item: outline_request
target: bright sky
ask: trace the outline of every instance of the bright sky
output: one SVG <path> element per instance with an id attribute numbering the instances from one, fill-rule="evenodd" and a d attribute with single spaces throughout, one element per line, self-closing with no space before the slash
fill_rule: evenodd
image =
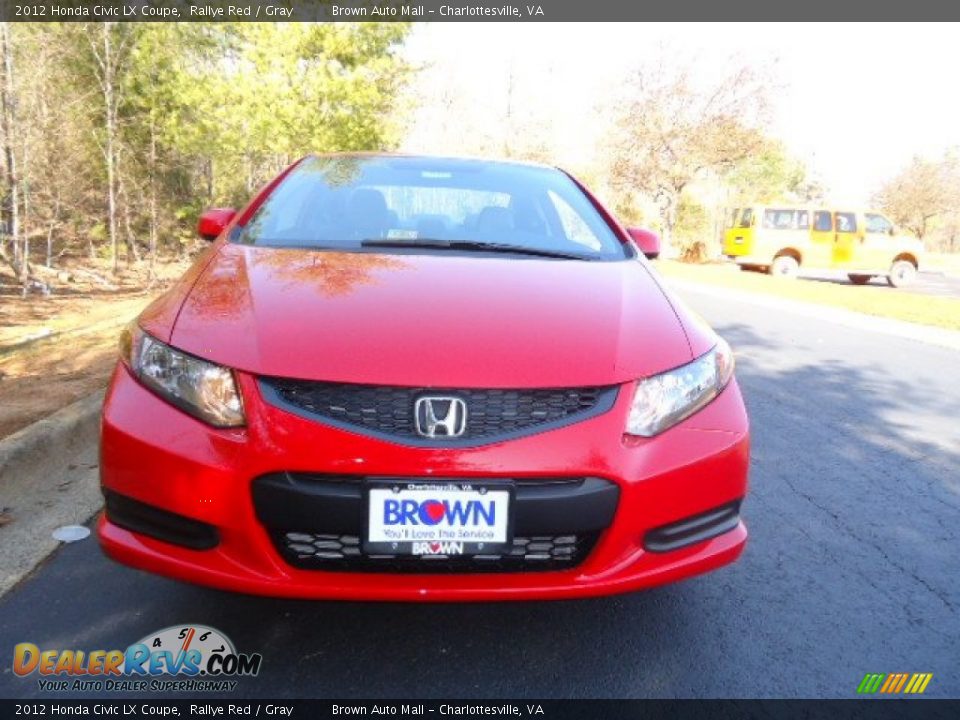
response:
<path id="1" fill-rule="evenodd" d="M 692 58 L 707 76 L 729 61 L 772 67 L 780 89 L 774 93 L 775 117 L 772 131 L 819 176 L 837 202 L 864 203 L 879 183 L 907 163 L 914 154 L 937 156 L 950 146 L 960 146 L 960 93 L 955 76 L 960 68 L 960 26 L 948 24 L 587 24 L 426 23 L 416 27 L 407 50 L 414 61 L 431 64 L 478 109 L 505 106 L 508 69 L 513 70 L 514 94 L 523 92 L 525 101 L 548 110 L 557 125 L 564 162 L 583 160 L 579 140 L 597 129 L 597 104 L 615 97 L 617 81 L 624 71 L 668 47 L 668 54 Z"/>

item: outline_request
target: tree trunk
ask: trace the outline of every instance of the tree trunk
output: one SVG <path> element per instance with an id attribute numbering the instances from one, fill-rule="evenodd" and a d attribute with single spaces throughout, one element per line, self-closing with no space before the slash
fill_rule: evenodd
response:
<path id="1" fill-rule="evenodd" d="M 156 178 L 157 149 L 155 124 L 151 116 L 150 139 L 150 169 L 149 173 L 150 197 L 149 201 L 150 207 L 149 250 L 149 268 L 152 280 L 157 249 L 157 201 Z"/>
<path id="2" fill-rule="evenodd" d="M 59 220 L 61 201 L 61 196 L 58 188 L 53 210 L 48 226 L 46 241 L 46 265 L 48 268 L 52 267 L 53 261 L 53 237 L 56 226 Z"/>
<path id="3" fill-rule="evenodd" d="M 31 224 L 30 185 L 28 181 L 20 183 L 21 207 L 19 222 L 22 247 L 21 253 L 22 265 L 21 281 L 23 286 L 23 294 L 26 295 L 29 280 L 30 260 L 30 236 Z M 23 178 L 30 178 L 29 167 L 29 147 L 25 139 L 22 144 L 20 170 Z"/>
<path id="4" fill-rule="evenodd" d="M 214 196 L 214 159 L 211 157 L 206 160 L 206 167 L 207 195 L 206 199 L 208 204 L 211 202 Z"/>
<path id="5" fill-rule="evenodd" d="M 15 271 L 26 288 L 28 267 L 21 256 L 19 217 L 19 198 L 20 190 L 13 144 L 17 132 L 16 121 L 16 103 L 13 78 L 13 53 L 10 24 L 5 22 L 0 24 L 0 41 L 3 64 L 3 79 L 0 102 L 2 106 L 2 122 L 4 141 L 4 154 L 6 175 L 5 212 L 8 226 L 6 229 L 12 251 L 11 262 Z"/>
<path id="6" fill-rule="evenodd" d="M 110 241 L 112 269 L 115 275 L 118 271 L 118 247 L 116 205 L 116 165 L 115 150 L 116 128 L 116 102 L 114 84 L 114 71 L 110 33 L 114 23 L 104 22 L 102 28 L 103 55 L 102 64 L 103 81 L 102 86 L 105 107 L 106 133 L 104 152 L 107 172 L 107 188 L 108 236 Z"/>
<path id="7" fill-rule="evenodd" d="M 661 234 L 662 245 L 667 255 L 673 248 L 674 236 L 674 232 L 677 220 L 677 207 L 680 196 L 664 192 L 661 197 L 663 205 L 661 212 L 661 218 L 663 225 L 663 230 Z"/>
<path id="8" fill-rule="evenodd" d="M 134 262 L 139 262 L 139 252 L 137 248 L 130 216 L 130 207 L 129 196 L 126 188 L 121 178 L 118 182 L 118 197 L 122 202 L 124 227 L 125 233 L 126 257 L 126 261 L 128 265 Z"/>

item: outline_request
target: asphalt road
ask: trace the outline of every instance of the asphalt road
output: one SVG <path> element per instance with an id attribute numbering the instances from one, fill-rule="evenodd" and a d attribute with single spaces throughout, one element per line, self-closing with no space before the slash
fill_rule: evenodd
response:
<path id="1" fill-rule="evenodd" d="M 242 681 L 233 696 L 377 697 L 852 697 L 865 672 L 933 672 L 927 696 L 960 697 L 960 352 L 765 309 L 757 304 L 685 292 L 689 301 L 730 340 L 737 352 L 740 378 L 752 418 L 754 437 L 752 491 L 744 511 L 752 536 L 741 562 L 707 576 L 644 593 L 589 601 L 455 606 L 292 602 L 229 595 L 146 575 L 107 562 L 92 539 L 65 547 L 0 602 L 0 697 L 42 697 L 35 679 L 15 678 L 8 665 L 13 644 L 29 640 L 45 648 L 119 649 L 160 627 L 191 622 L 212 625 L 230 635 L 239 650 L 265 654 L 260 676 Z"/>
<path id="2" fill-rule="evenodd" d="M 919 272 L 911 292 L 949 297 L 960 297 L 960 277 L 946 275 L 942 273 L 928 272 Z M 881 282 L 889 287 L 885 279 L 872 278 L 871 284 Z"/>
<path id="3" fill-rule="evenodd" d="M 870 280 L 869 286 L 881 287 L 893 292 L 906 292 L 917 294 L 946 297 L 960 297 L 960 277 L 946 275 L 940 272 L 921 271 L 917 275 L 916 280 L 907 288 L 902 291 L 891 287 L 883 277 L 875 277 Z M 846 272 L 832 271 L 804 271 L 801 275 L 802 280 L 827 282 L 850 285 Z"/>

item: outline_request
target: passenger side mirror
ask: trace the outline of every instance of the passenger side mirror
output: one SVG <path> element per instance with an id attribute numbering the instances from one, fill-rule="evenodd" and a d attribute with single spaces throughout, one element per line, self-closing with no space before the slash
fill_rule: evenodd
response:
<path id="1" fill-rule="evenodd" d="M 203 212 L 199 218 L 197 231 L 200 237 L 208 241 L 212 241 L 216 239 L 230 223 L 236 215 L 236 210 L 232 208 L 212 208 Z"/>
<path id="2" fill-rule="evenodd" d="M 661 249 L 661 240 L 658 234 L 648 229 L 636 227 L 630 227 L 625 230 L 638 247 L 643 254 L 649 259 L 655 259 L 659 256 Z"/>

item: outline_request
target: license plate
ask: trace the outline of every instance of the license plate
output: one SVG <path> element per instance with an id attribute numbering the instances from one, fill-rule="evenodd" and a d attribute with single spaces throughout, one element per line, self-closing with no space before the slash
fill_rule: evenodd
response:
<path id="1" fill-rule="evenodd" d="M 511 514 L 514 488 L 509 484 L 390 482 L 382 484 L 371 484 L 367 490 L 367 521 L 363 549 L 366 554 L 407 554 L 429 556 L 496 554 L 508 548 L 512 542 Z"/>

